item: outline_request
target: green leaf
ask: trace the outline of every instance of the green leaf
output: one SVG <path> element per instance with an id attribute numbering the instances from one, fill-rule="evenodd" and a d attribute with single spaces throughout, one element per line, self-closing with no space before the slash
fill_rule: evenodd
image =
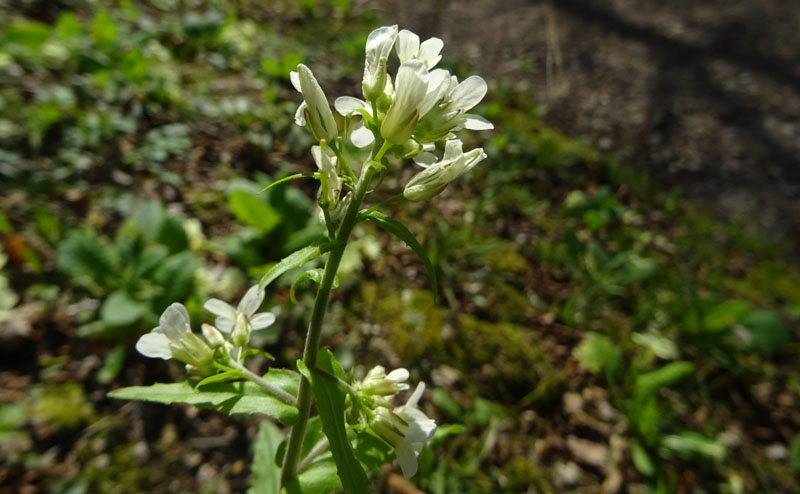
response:
<path id="1" fill-rule="evenodd" d="M 195 385 L 195 389 L 198 390 L 202 387 L 210 384 L 224 382 L 232 381 L 241 378 L 242 372 L 235 369 L 231 369 L 226 371 L 204 378 Z"/>
<path id="2" fill-rule="evenodd" d="M 791 331 L 787 326 L 779 315 L 773 312 L 765 310 L 752 310 L 740 321 L 741 325 L 745 327 L 749 334 L 747 344 L 750 349 L 766 353 L 771 353 L 782 348 L 791 343 L 794 339 Z"/>
<path id="3" fill-rule="evenodd" d="M 656 370 L 636 376 L 635 383 L 635 394 L 641 397 L 647 396 L 655 393 L 662 388 L 674 385 L 682 380 L 694 371 L 694 367 L 690 362 L 682 361 L 667 364 Z"/>
<path id="4" fill-rule="evenodd" d="M 418 255 L 424 266 L 432 287 L 435 299 L 438 295 L 438 282 L 435 268 L 424 249 L 415 238 L 411 232 L 400 222 L 378 211 L 372 211 L 367 214 L 363 214 L 363 218 L 373 222 L 377 225 L 393 234 L 399 238 Z"/>
<path id="5" fill-rule="evenodd" d="M 318 285 L 321 283 L 324 272 L 324 269 L 312 269 L 301 274 L 292 284 L 290 288 L 290 298 L 293 303 L 298 303 L 295 297 L 295 292 L 297 285 L 308 278 Z M 338 275 L 333 279 L 332 288 L 336 289 L 339 285 Z"/>
<path id="6" fill-rule="evenodd" d="M 243 358 L 256 355 L 262 356 L 270 360 L 275 360 L 275 357 L 269 353 L 260 349 L 255 348 L 251 348 L 244 351 L 241 356 Z"/>
<path id="7" fill-rule="evenodd" d="M 313 463 L 304 471 L 299 476 L 299 485 L 301 494 L 329 494 L 336 492 L 342 488 L 342 483 L 337 474 L 337 467 L 335 461 L 331 458 L 327 458 Z M 351 492 L 349 489 L 344 491 L 348 493 Z M 365 492 L 367 491 L 351 491 L 353 492 Z M 291 490 L 289 494 L 293 494 Z"/>
<path id="8" fill-rule="evenodd" d="M 280 223 L 282 218 L 280 213 L 257 197 L 243 190 L 235 190 L 230 195 L 228 200 L 230 208 L 238 220 L 257 229 L 265 234 L 270 232 Z"/>
<path id="9" fill-rule="evenodd" d="M 289 270 L 300 267 L 321 255 L 323 253 L 328 251 L 332 247 L 333 243 L 327 242 L 308 246 L 294 252 L 270 268 L 262 277 L 258 286 L 262 290 L 279 276 Z"/>
<path id="10" fill-rule="evenodd" d="M 346 432 L 344 417 L 345 413 L 345 394 L 338 384 L 318 373 L 310 372 L 302 361 L 298 361 L 298 367 L 303 375 L 310 381 L 314 393 L 316 406 L 322 421 L 324 431 L 329 440 L 333 457 L 337 467 L 337 472 L 346 493 L 362 493 L 367 491 L 367 477 L 361 464 L 356 458 Z M 342 380 L 346 380 L 345 374 L 332 353 L 327 350 L 321 350 L 317 357 L 317 368 Z"/>
<path id="11" fill-rule="evenodd" d="M 158 307 L 159 311 L 172 302 L 181 302 L 186 300 L 194 291 L 195 274 L 200 266 L 200 260 L 191 252 L 186 251 L 169 257 L 158 268 L 154 274 L 153 279 L 158 285 L 162 286 L 164 291 L 159 298 L 160 305 L 164 307 Z"/>
<path id="12" fill-rule="evenodd" d="M 280 487 L 281 468 L 276 463 L 275 459 L 278 448 L 281 443 L 285 439 L 283 434 L 272 422 L 266 421 L 261 423 L 254 447 L 254 456 L 252 466 L 253 482 L 247 494 L 280 494 Z"/>
<path id="13" fill-rule="evenodd" d="M 102 366 L 98 372 L 97 378 L 100 383 L 106 384 L 112 381 L 120 372 L 125 362 L 127 354 L 127 344 L 119 344 L 112 349 L 107 356 Z"/>
<path id="14" fill-rule="evenodd" d="M 595 332 L 589 332 L 580 344 L 573 350 L 573 355 L 585 369 L 594 374 L 613 373 L 618 369 L 621 359 L 621 351 L 610 339 L 603 335 Z"/>
<path id="15" fill-rule="evenodd" d="M 633 440 L 632 445 L 631 454 L 634 465 L 639 472 L 646 477 L 651 477 L 655 472 L 655 467 L 650 456 L 641 444 L 637 440 Z"/>
<path id="16" fill-rule="evenodd" d="M 98 46 L 104 46 L 114 42 L 117 38 L 117 30 L 114 21 L 106 11 L 101 11 L 96 14 L 91 27 L 93 39 Z"/>
<path id="17" fill-rule="evenodd" d="M 790 463 L 792 467 L 796 471 L 800 471 L 800 434 L 796 434 L 793 439 L 790 445 Z"/>
<path id="18" fill-rule="evenodd" d="M 270 368 L 266 375 L 262 376 L 265 380 L 290 394 L 294 396 L 298 394 L 301 376 L 297 372 L 289 369 L 279 368 Z"/>
<path id="19" fill-rule="evenodd" d="M 280 179 L 272 183 L 265 187 L 261 191 L 262 193 L 268 190 L 277 185 L 294 179 L 303 178 L 315 178 L 320 175 L 317 173 L 300 173 L 292 175 Z"/>
<path id="20" fill-rule="evenodd" d="M 394 460 L 393 449 L 384 441 L 368 433 L 364 432 L 357 436 L 354 450 L 355 454 L 366 470 L 371 471 L 376 470 L 381 466 Z"/>
<path id="21" fill-rule="evenodd" d="M 274 418 L 286 425 L 292 425 L 297 422 L 299 415 L 298 410 L 275 397 L 256 384 L 248 382 L 224 383 L 218 383 L 210 384 L 200 391 L 196 391 L 188 381 L 181 383 L 159 383 L 149 386 L 140 386 L 123 388 L 112 391 L 109 396 L 114 398 L 149 401 L 167 404 L 176 403 L 185 403 L 204 408 L 208 408 L 231 414 L 241 413 L 246 414 L 260 413 Z M 263 378 L 275 386 L 282 387 L 279 383 L 270 380 L 270 374 Z"/>
<path id="22" fill-rule="evenodd" d="M 675 455 L 685 460 L 700 459 L 710 460 L 720 462 L 723 460 L 726 452 L 724 444 L 717 440 L 707 438 L 695 432 L 689 431 L 683 431 L 677 434 L 664 436 L 661 442 L 661 446 Z"/>
<path id="23" fill-rule="evenodd" d="M 168 247 L 170 254 L 175 254 L 189 249 L 189 239 L 181 222 L 177 217 L 167 216 L 161 223 L 156 233 L 155 238 L 156 241 Z"/>
<path id="24" fill-rule="evenodd" d="M 707 310 L 703 317 L 703 326 L 706 331 L 713 333 L 726 331 L 730 329 L 742 319 L 751 309 L 750 304 L 742 301 L 734 300 L 729 300 L 714 306 Z"/>
<path id="25" fill-rule="evenodd" d="M 69 233 L 65 239 L 59 245 L 57 251 L 57 264 L 59 269 L 71 276 L 76 282 L 91 288 L 107 287 L 104 280 L 113 278 L 118 272 L 109 250 L 101 245 L 93 236 L 82 230 L 76 230 Z"/>
<path id="26" fill-rule="evenodd" d="M 101 308 L 100 313 L 101 318 L 106 325 L 114 327 L 127 326 L 132 324 L 139 320 L 147 311 L 147 307 L 143 304 L 133 299 L 124 291 L 115 291 L 105 300 Z"/>

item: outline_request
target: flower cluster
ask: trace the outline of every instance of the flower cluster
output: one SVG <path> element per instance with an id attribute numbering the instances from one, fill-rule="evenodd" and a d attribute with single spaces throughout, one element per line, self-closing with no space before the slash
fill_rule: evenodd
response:
<path id="1" fill-rule="evenodd" d="M 234 349 L 241 349 L 248 344 L 251 331 L 266 328 L 274 323 L 276 317 L 270 312 L 255 313 L 263 302 L 264 292 L 254 285 L 246 293 L 236 308 L 218 299 L 210 299 L 203 306 L 216 317 L 215 325 L 203 324 L 202 329 L 203 338 L 192 332 L 189 315 L 185 307 L 179 303 L 173 303 L 162 314 L 157 327 L 140 337 L 136 345 L 137 351 L 146 357 L 168 359 L 173 358 L 186 364 L 190 369 L 208 373 L 211 362 L 218 356 L 222 357 L 223 362 L 227 360 Z M 223 333 L 230 333 L 234 343 L 228 342 Z"/>
<path id="2" fill-rule="evenodd" d="M 478 104 L 487 93 L 487 84 L 481 77 L 472 76 L 460 82 L 446 70 L 435 67 L 441 59 L 442 41 L 436 37 L 421 42 L 417 35 L 407 30 L 398 31 L 397 25 L 377 28 L 368 36 L 362 87 L 363 99 L 347 96 L 337 98 L 333 108 L 345 119 L 341 132 L 325 94 L 309 68 L 301 64 L 291 75 L 291 81 L 304 99 L 296 113 L 295 120 L 298 125 L 307 126 L 319 144 L 312 149 L 321 182 L 320 204 L 325 210 L 335 207 L 342 189 L 342 178 L 345 174 L 341 151 L 346 140 L 360 148 L 376 143 L 390 146 L 392 153 L 401 158 L 411 158 L 424 169 L 410 180 L 404 190 L 404 196 L 411 201 L 427 200 L 441 193 L 449 183 L 485 159 L 486 155 L 480 147 L 463 153 L 463 144 L 454 133 L 462 129 L 475 130 L 490 130 L 494 126 L 484 118 L 467 112 Z M 388 71 L 389 59 L 394 49 L 400 64 L 393 80 Z M 440 160 L 434 153 L 437 142 L 444 142 L 444 155 Z"/>
<path id="3" fill-rule="evenodd" d="M 408 372 L 405 368 L 395 369 L 387 375 L 383 366 L 377 366 L 370 370 L 363 380 L 354 386 L 356 396 L 360 406 L 361 420 L 367 424 L 372 431 L 395 449 L 395 453 L 405 477 L 410 478 L 417 473 L 417 458 L 423 448 L 431 439 L 436 429 L 436 423 L 416 407 L 425 389 L 425 382 L 420 382 L 405 404 L 399 407 L 393 407 L 391 402 L 397 393 L 409 389 L 409 385 L 404 382 L 410 377 Z"/>

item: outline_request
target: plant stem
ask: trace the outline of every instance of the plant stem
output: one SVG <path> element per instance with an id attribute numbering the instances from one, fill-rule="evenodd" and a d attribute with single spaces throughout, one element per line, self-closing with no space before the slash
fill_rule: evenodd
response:
<path id="1" fill-rule="evenodd" d="M 287 392 L 269 383 L 259 376 L 248 369 L 238 361 L 230 359 L 227 364 L 235 369 L 240 371 L 245 378 L 257 384 L 272 394 L 273 394 L 289 405 L 296 406 L 296 398 Z"/>
<path id="2" fill-rule="evenodd" d="M 329 446 L 329 441 L 326 437 L 318 442 L 305 458 L 299 463 L 297 469 L 298 473 L 302 473 L 311 463 L 315 459 L 326 450 Z"/>
<path id="3" fill-rule="evenodd" d="M 357 221 L 357 214 L 366 194 L 373 171 L 372 167 L 365 164 L 361 170 L 361 174 L 355 188 L 353 198 L 346 211 L 336 238 L 337 244 L 330 252 L 326 261 L 323 277 L 314 303 L 303 355 L 303 361 L 310 370 L 315 368 L 324 317 L 326 312 L 332 286 L 349 237 Z M 303 438 L 310 413 L 312 394 L 309 382 L 305 379 L 301 379 L 297 400 L 297 405 L 299 412 L 299 421 L 292 427 L 287 445 L 281 476 L 281 485 L 285 486 L 296 473 L 298 460 Z"/>

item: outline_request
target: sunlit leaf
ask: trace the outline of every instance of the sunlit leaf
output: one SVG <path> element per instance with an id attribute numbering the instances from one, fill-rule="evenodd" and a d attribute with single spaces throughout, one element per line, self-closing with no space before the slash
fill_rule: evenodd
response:
<path id="1" fill-rule="evenodd" d="M 417 254 L 424 266 L 432 287 L 432 291 L 435 298 L 438 293 L 438 281 L 435 267 L 428 257 L 427 252 L 408 229 L 400 222 L 378 211 L 371 211 L 363 215 L 363 219 L 369 220 L 398 237 Z"/>
<path id="2" fill-rule="evenodd" d="M 266 421 L 261 423 L 254 447 L 254 454 L 252 466 L 253 482 L 247 494 L 279 494 L 280 488 L 281 467 L 276 464 L 275 458 L 279 446 L 285 439 L 283 434 L 272 422 Z"/>
<path id="3" fill-rule="evenodd" d="M 361 464 L 355 457 L 352 446 L 347 436 L 344 419 L 345 411 L 345 394 L 338 384 L 331 379 L 306 368 L 302 361 L 298 361 L 298 367 L 306 378 L 310 381 L 313 389 L 318 411 L 322 421 L 323 429 L 329 441 L 339 477 L 346 492 L 359 493 L 367 491 L 367 477 Z M 344 372 L 331 352 L 327 350 L 321 350 L 317 358 L 317 368 L 341 380 L 347 379 Z"/>
<path id="4" fill-rule="evenodd" d="M 199 407 L 212 409 L 230 414 L 247 414 L 260 413 L 274 418 L 287 425 L 292 425 L 297 421 L 299 414 L 296 408 L 285 403 L 254 383 L 246 382 L 208 384 L 198 391 L 188 382 L 181 383 L 159 383 L 149 386 L 140 386 L 123 388 L 112 391 L 109 396 L 115 398 L 156 402 L 167 404 L 178 403 L 192 404 Z M 279 383 L 270 381 L 270 375 L 263 378 L 272 384 L 280 387 Z"/>

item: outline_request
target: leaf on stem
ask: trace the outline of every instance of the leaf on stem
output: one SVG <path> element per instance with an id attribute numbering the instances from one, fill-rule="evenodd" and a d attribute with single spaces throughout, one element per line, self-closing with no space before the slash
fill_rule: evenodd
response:
<path id="1" fill-rule="evenodd" d="M 301 274 L 292 284 L 290 288 L 290 298 L 293 303 L 298 303 L 295 296 L 295 291 L 297 286 L 306 279 L 310 279 L 318 285 L 321 283 L 324 273 L 324 269 L 312 269 Z M 337 275 L 333 281 L 332 288 L 336 289 L 339 285 L 339 279 Z"/>
<path id="2" fill-rule="evenodd" d="M 281 467 L 276 463 L 276 455 L 280 445 L 285 439 L 284 435 L 273 423 L 266 421 L 261 423 L 254 447 L 254 456 L 252 466 L 253 479 L 251 487 L 247 494 L 278 494 L 280 490 Z"/>
<path id="3" fill-rule="evenodd" d="M 344 418 L 345 412 L 345 393 L 336 382 L 321 375 L 310 371 L 302 361 L 298 361 L 298 369 L 310 382 L 313 390 L 317 409 L 322 420 L 323 430 L 329 441 L 332 453 L 342 485 L 347 493 L 359 493 L 366 492 L 368 483 L 366 475 L 361 464 L 356 458 L 346 431 Z M 347 377 L 331 352 L 327 350 L 321 350 L 317 357 L 317 368 L 345 382 Z"/>
<path id="4" fill-rule="evenodd" d="M 209 384 L 227 382 L 236 380 L 242 378 L 242 372 L 238 370 L 232 369 L 204 378 L 195 385 L 195 389 L 199 391 L 200 388 Z"/>
<path id="5" fill-rule="evenodd" d="M 427 253 L 420 243 L 416 240 L 412 233 L 400 222 L 378 211 L 370 211 L 361 214 L 361 218 L 371 221 L 377 225 L 393 234 L 399 238 L 418 255 L 424 266 L 432 287 L 435 299 L 438 297 L 438 282 L 435 267 L 428 257 Z"/>
<path id="6" fill-rule="evenodd" d="M 322 241 L 303 248 L 294 252 L 270 268 L 263 276 L 259 284 L 259 289 L 262 290 L 279 276 L 289 270 L 298 268 L 309 262 L 332 248 L 334 243 L 326 241 Z"/>
<path id="7" fill-rule="evenodd" d="M 277 185 L 294 179 L 303 178 L 319 178 L 319 173 L 314 173 L 308 172 L 310 173 L 300 173 L 291 175 L 280 179 L 270 184 L 261 190 L 260 193 L 262 193 Z"/>
<path id="8" fill-rule="evenodd" d="M 256 384 L 248 382 L 220 383 L 212 383 L 204 386 L 199 392 L 188 382 L 182 383 L 159 383 L 149 386 L 140 386 L 123 388 L 112 391 L 109 396 L 115 398 L 149 401 L 167 404 L 179 402 L 212 409 L 230 414 L 242 413 L 246 414 L 261 413 L 274 418 L 286 425 L 293 425 L 299 419 L 299 413 L 296 408 L 285 403 Z M 265 375 L 265 380 L 283 389 L 286 384 L 285 378 L 270 380 L 270 374 Z"/>

